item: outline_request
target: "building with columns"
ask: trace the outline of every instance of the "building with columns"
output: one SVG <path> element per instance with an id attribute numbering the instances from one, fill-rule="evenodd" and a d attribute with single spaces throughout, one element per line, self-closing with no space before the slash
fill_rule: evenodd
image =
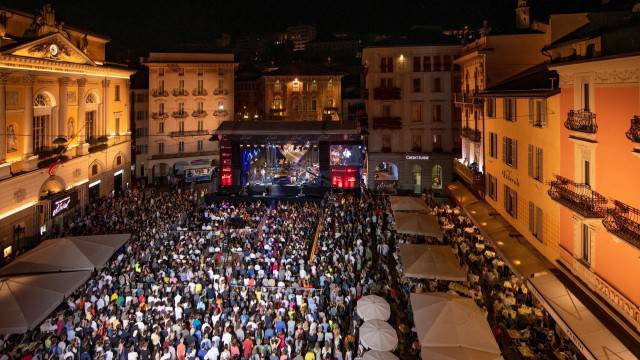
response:
<path id="1" fill-rule="evenodd" d="M 129 182 L 130 156 L 128 94 L 129 78 L 132 72 L 124 67 L 108 64 L 105 60 L 105 47 L 110 38 L 67 26 L 56 20 L 53 8 L 46 4 L 37 15 L 0 8 L 0 146 L 0 244 L 6 256 L 11 256 L 17 249 L 32 245 L 40 235 L 51 232 L 67 218 L 77 216 L 91 200 L 125 188 Z"/>
<path id="2" fill-rule="evenodd" d="M 162 181 L 176 177 L 183 177 L 188 180 L 186 175 L 207 170 L 208 175 L 202 174 L 202 181 L 206 176 L 210 179 L 213 166 L 219 165 L 219 150 L 217 141 L 210 141 L 211 135 L 223 121 L 232 120 L 234 116 L 234 76 L 236 65 L 233 53 L 194 53 L 172 52 L 152 52 L 142 62 L 148 69 L 148 119 L 145 132 L 139 144 L 146 145 L 145 154 L 139 153 L 136 160 L 137 174 L 151 180 L 156 179 Z M 145 128 L 143 120 L 139 126 Z"/>

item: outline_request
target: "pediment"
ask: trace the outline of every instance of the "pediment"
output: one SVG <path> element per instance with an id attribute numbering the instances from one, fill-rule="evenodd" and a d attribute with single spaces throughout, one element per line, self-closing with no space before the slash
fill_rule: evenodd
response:
<path id="1" fill-rule="evenodd" d="M 59 33 L 54 33 L 34 40 L 5 50 L 2 54 L 43 59 L 77 64 L 96 65 L 88 56 L 63 35 Z"/>

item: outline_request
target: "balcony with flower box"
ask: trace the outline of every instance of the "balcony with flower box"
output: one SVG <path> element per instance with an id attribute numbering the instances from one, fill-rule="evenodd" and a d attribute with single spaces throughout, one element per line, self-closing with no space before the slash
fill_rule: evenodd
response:
<path id="1" fill-rule="evenodd" d="M 206 96 L 208 95 L 208 91 L 205 89 L 198 89 L 196 88 L 191 91 L 191 95 L 196 96 Z"/>
<path id="2" fill-rule="evenodd" d="M 175 111 L 170 115 L 174 118 L 180 119 L 187 118 L 189 115 L 189 113 L 185 111 Z"/>
<path id="3" fill-rule="evenodd" d="M 191 115 L 194 118 L 202 118 L 207 116 L 208 114 L 209 113 L 205 110 L 196 110 L 192 112 Z"/>
<path id="4" fill-rule="evenodd" d="M 577 183 L 567 178 L 555 174 L 555 180 L 551 181 L 548 193 L 551 198 L 566 207 L 587 218 L 603 218 L 606 214 L 607 199 L 602 195 L 591 189 L 590 185 L 582 183 Z"/>
<path id="5" fill-rule="evenodd" d="M 182 88 L 177 88 L 172 90 L 172 95 L 175 97 L 179 97 L 188 96 L 189 94 L 189 93 L 186 89 Z"/>
<path id="6" fill-rule="evenodd" d="M 612 234 L 638 248 L 640 248 L 640 210 L 619 201 L 615 200 L 613 202 L 614 207 L 607 210 L 607 213 L 603 221 L 603 225 Z"/>
<path id="7" fill-rule="evenodd" d="M 596 121 L 596 114 L 587 110 L 570 110 L 564 123 L 565 128 L 572 131 L 588 134 L 596 134 L 598 128 Z"/>
<path id="8" fill-rule="evenodd" d="M 386 117 L 373 117 L 373 130 L 380 129 L 402 129 L 402 121 L 401 117 L 393 117 L 390 116 Z"/>
<path id="9" fill-rule="evenodd" d="M 378 88 L 374 88 L 373 95 L 374 100 L 401 100 L 401 89 L 397 87 L 380 87 Z"/>
<path id="10" fill-rule="evenodd" d="M 167 97 L 169 96 L 169 92 L 164 89 L 153 89 L 151 92 L 151 96 L 154 97 Z"/>
<path id="11" fill-rule="evenodd" d="M 155 120 L 160 120 L 165 119 L 169 117 L 169 114 L 165 112 L 159 113 L 161 112 L 154 112 L 151 114 L 151 118 Z"/>
<path id="12" fill-rule="evenodd" d="M 228 95 L 229 93 L 230 92 L 226 89 L 216 88 L 213 93 L 215 95 Z"/>

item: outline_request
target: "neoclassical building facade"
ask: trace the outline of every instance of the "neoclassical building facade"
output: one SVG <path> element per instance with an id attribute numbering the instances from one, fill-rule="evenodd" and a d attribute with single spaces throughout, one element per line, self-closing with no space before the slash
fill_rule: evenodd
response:
<path id="1" fill-rule="evenodd" d="M 68 217 L 77 216 L 91 200 L 127 188 L 130 170 L 130 142 L 128 96 L 129 78 L 132 72 L 121 66 L 107 65 L 105 58 L 105 46 L 109 38 L 66 26 L 56 20 L 54 10 L 49 6 L 44 6 L 37 15 L 0 8 L 0 165 L 0 242 L 5 256 L 11 256 L 16 250 L 32 244 L 42 235 L 52 231 Z"/>

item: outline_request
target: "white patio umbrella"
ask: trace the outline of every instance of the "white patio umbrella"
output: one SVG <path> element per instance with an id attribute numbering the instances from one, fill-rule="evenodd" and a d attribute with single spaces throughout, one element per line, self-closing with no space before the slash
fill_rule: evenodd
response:
<path id="1" fill-rule="evenodd" d="M 398 339 L 396 331 L 385 321 L 374 319 L 365 322 L 360 328 L 360 342 L 366 347 L 374 350 L 383 351 L 393 351 L 396 347 L 398 343 Z"/>
<path id="2" fill-rule="evenodd" d="M 365 360 L 399 360 L 398 356 L 397 358 L 393 353 L 386 351 L 382 351 L 370 350 L 365 353 L 364 354 L 362 359 Z"/>
<path id="3" fill-rule="evenodd" d="M 357 314 L 365 321 L 377 319 L 387 321 L 390 317 L 390 306 L 386 300 L 379 296 L 373 295 L 368 295 L 363 297 L 357 301 Z"/>

